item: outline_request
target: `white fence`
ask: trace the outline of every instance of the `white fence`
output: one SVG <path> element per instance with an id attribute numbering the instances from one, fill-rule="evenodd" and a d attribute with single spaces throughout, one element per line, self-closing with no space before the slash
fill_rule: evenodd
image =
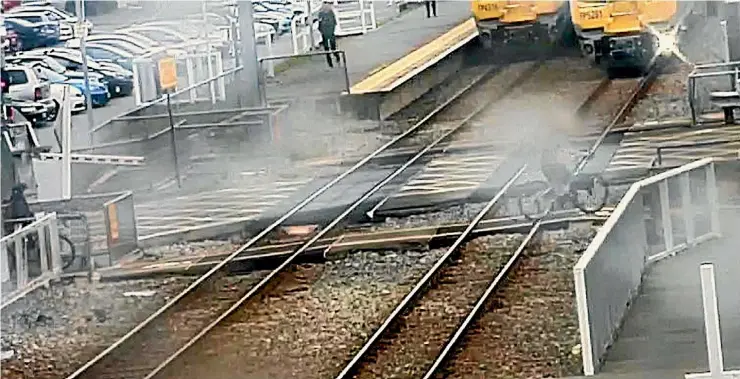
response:
<path id="1" fill-rule="evenodd" d="M 335 32 L 336 36 L 345 36 L 359 34 L 363 34 L 370 30 L 377 29 L 377 22 L 375 14 L 374 2 L 365 0 L 334 0 L 334 9 L 337 20 L 337 26 Z"/>
<path id="2" fill-rule="evenodd" d="M 3 295 L 3 306 L 13 301 L 24 294 L 62 273 L 62 263 L 56 213 L 52 213 L 40 218 L 31 224 L 11 234 L 0 239 L 0 275 L 2 279 Z M 10 268 L 8 264 L 11 251 L 15 257 L 15 280 L 11 277 Z M 40 273 L 29 272 L 29 261 L 37 261 L 40 266 Z M 5 294 L 7 288 L 13 289 Z M 31 244 L 29 240 L 35 240 Z"/>
<path id="3" fill-rule="evenodd" d="M 576 298 L 580 332 L 584 375 L 595 375 L 608 348 L 614 341 L 620 325 L 628 310 L 629 305 L 638 293 L 644 271 L 652 263 L 713 237 L 719 236 L 720 230 L 718 198 L 713 158 L 706 158 L 640 181 L 632 185 L 587 249 L 574 268 Z"/>

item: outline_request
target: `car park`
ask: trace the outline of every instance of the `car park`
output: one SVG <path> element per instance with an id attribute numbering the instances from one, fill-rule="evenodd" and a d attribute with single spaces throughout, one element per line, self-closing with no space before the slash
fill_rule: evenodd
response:
<path id="1" fill-rule="evenodd" d="M 13 54 L 19 52 L 21 48 L 20 42 L 17 34 L 14 30 L 10 29 L 6 29 L 6 36 L 2 40 L 2 47 L 7 54 Z"/>
<path id="2" fill-rule="evenodd" d="M 39 79 L 34 70 L 28 67 L 19 65 L 7 65 L 4 69 L 8 79 L 9 85 L 9 97 L 18 104 L 18 110 L 36 125 L 50 120 L 54 118 L 58 109 L 57 105 L 50 95 L 50 82 Z"/>
<path id="3" fill-rule="evenodd" d="M 262 3 L 253 3 L 253 7 L 254 11 L 253 16 L 255 21 L 268 24 L 272 26 L 277 30 L 279 34 L 282 34 L 290 31 L 291 26 L 291 22 L 294 16 L 292 12 L 293 11 L 281 10 L 269 7 Z"/>
<path id="4" fill-rule="evenodd" d="M 89 57 L 88 62 L 89 72 L 104 75 L 100 81 L 107 86 L 110 94 L 114 97 L 131 95 L 133 89 L 133 75 L 131 71 L 124 69 L 117 65 L 109 62 L 103 62 L 99 63 Z M 52 58 L 68 70 L 82 73 L 82 55 L 78 50 L 59 48 L 53 49 L 41 49 L 27 52 L 28 55 L 34 55 L 47 56 Z"/>
<path id="5" fill-rule="evenodd" d="M 91 43 L 86 46 L 86 53 L 96 61 L 105 61 L 114 63 L 128 70 L 133 70 L 133 59 L 136 57 L 131 53 L 119 48 L 103 44 L 95 43 Z"/>
<path id="6" fill-rule="evenodd" d="M 59 17 L 52 13 L 47 11 L 34 11 L 29 10 L 21 12 L 13 12 L 8 14 L 7 17 L 22 18 L 33 22 L 38 20 L 41 18 L 54 24 L 56 30 L 58 28 L 58 40 L 63 41 L 72 38 L 73 34 L 73 26 L 65 21 L 59 19 Z"/>
<path id="7" fill-rule="evenodd" d="M 8 17 L 4 22 L 5 28 L 13 32 L 16 36 L 17 50 L 21 51 L 41 47 L 45 47 L 54 46 L 59 40 L 53 38 L 54 32 L 48 25 L 44 25 L 28 21 L 24 19 Z M 43 28 L 47 32 L 42 32 Z"/>
<path id="8" fill-rule="evenodd" d="M 41 66 L 36 66 L 34 69 L 39 77 L 48 81 L 53 84 L 64 84 L 76 87 L 86 95 L 86 87 L 83 78 L 71 78 Z M 99 77 L 89 77 L 89 83 L 91 102 L 94 107 L 99 107 L 107 105 L 110 99 L 110 93 L 109 93 L 106 85 L 99 81 Z"/>
<path id="9" fill-rule="evenodd" d="M 64 91 L 66 87 L 69 91 L 71 112 L 75 114 L 85 111 L 87 107 L 86 99 L 82 91 L 73 85 L 51 83 L 50 87 L 51 95 L 55 102 L 60 105 L 60 111 L 61 109 L 61 104 L 64 104 Z"/>
<path id="10" fill-rule="evenodd" d="M 68 26 L 70 31 L 73 31 L 74 24 L 78 23 L 78 19 L 77 17 L 51 5 L 39 6 L 24 5 L 12 9 L 10 13 L 39 12 L 43 12 L 48 14 L 52 14 L 55 19 L 61 23 Z M 86 19 L 84 23 L 88 34 L 93 30 L 93 23 Z M 75 34 L 70 34 L 71 39 L 74 35 Z"/>

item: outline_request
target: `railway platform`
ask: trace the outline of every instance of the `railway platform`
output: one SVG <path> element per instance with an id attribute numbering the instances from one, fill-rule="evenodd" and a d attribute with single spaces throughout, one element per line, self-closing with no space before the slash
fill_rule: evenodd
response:
<path id="1" fill-rule="evenodd" d="M 717 287 L 725 369 L 730 370 L 740 368 L 740 341 L 736 337 L 740 331 L 740 316 L 737 312 L 740 300 L 737 295 L 736 274 L 740 267 L 737 255 L 740 239 L 729 231 L 720 239 L 700 245 L 676 256 L 659 262 L 651 269 L 643 283 L 642 292 L 634 301 L 616 341 L 607 353 L 605 363 L 599 376 L 610 377 L 641 377 L 643 372 L 662 373 L 650 377 L 683 378 L 684 373 L 699 373 L 708 371 L 707 355 L 699 271 L 700 263 L 711 262 L 716 266 Z M 736 225 L 728 222 L 723 227 L 731 228 Z"/>

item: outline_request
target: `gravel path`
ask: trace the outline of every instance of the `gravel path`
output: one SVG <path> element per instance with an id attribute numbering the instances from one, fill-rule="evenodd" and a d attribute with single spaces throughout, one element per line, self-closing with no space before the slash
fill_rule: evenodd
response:
<path id="1" fill-rule="evenodd" d="M 244 306 L 162 373 L 158 378 L 207 377 L 215 379 L 232 378 L 238 372 L 240 378 L 325 378 L 337 373 L 350 357 L 354 347 L 364 342 L 386 315 L 443 252 L 443 250 L 432 250 L 427 252 L 382 253 L 359 252 L 342 259 L 322 265 L 304 265 L 280 278 L 279 285 L 256 303 Z"/>
<path id="2" fill-rule="evenodd" d="M 579 375 L 581 368 L 578 323 L 576 315 L 572 267 L 595 233 L 594 228 L 588 230 L 551 232 L 546 233 L 543 240 L 525 251 L 526 255 L 493 300 L 489 308 L 468 332 L 458 353 L 444 368 L 448 378 L 507 378 L 518 377 L 535 378 Z"/>
<path id="3" fill-rule="evenodd" d="M 141 280 L 117 283 L 90 283 L 83 281 L 54 285 L 48 289 L 38 289 L 2 311 L 2 351 L 13 351 L 12 358 L 2 360 L 2 378 L 32 378 L 36 379 L 65 377 L 140 322 L 188 284 L 191 278 L 169 278 L 160 280 Z"/>
<path id="4" fill-rule="evenodd" d="M 379 348 L 374 357 L 368 356 L 356 378 L 398 378 L 421 377 L 434 360 L 461 321 L 465 318 L 490 281 L 507 261 L 522 239 L 522 235 L 500 235 L 474 239 L 461 250 L 459 257 L 441 272 L 435 286 L 427 291 L 414 305 L 410 311 L 398 320 L 399 330 L 394 333 L 387 333 L 376 343 Z"/>
<path id="5" fill-rule="evenodd" d="M 690 65 L 680 65 L 673 70 L 660 75 L 655 81 L 645 96 L 639 100 L 626 119 L 626 122 L 641 122 L 647 120 L 660 120 L 688 116 L 690 112 L 687 96 L 687 77 L 691 70 Z"/>

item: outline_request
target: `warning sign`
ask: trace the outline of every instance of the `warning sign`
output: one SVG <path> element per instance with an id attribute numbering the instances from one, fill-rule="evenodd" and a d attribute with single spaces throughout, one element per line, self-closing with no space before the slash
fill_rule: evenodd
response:
<path id="1" fill-rule="evenodd" d="M 109 230 L 110 234 L 111 242 L 116 242 L 119 238 L 119 221 L 117 215 L 117 207 L 115 203 L 113 204 L 109 204 L 108 207 Z"/>
<path id="2" fill-rule="evenodd" d="M 160 82 L 160 86 L 163 91 L 170 91 L 174 90 L 177 86 L 177 76 L 176 63 L 175 59 L 171 57 L 167 57 L 159 60 L 158 65 L 159 76 Z"/>

